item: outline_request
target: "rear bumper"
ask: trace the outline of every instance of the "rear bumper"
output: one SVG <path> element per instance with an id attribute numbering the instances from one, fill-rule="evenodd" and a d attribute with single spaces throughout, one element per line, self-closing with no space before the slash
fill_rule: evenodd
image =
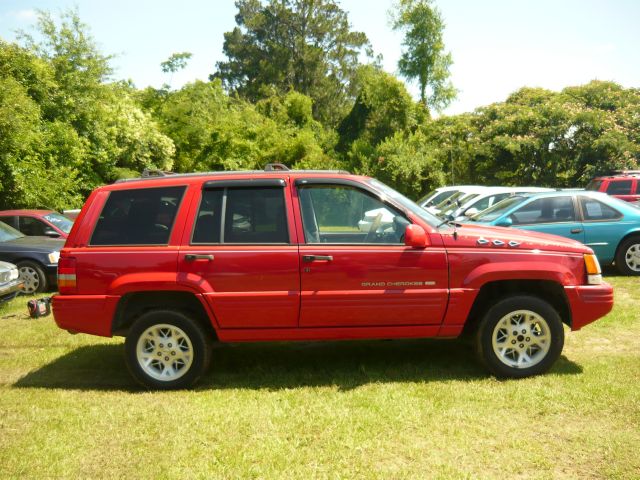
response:
<path id="1" fill-rule="evenodd" d="M 84 333 L 101 336 L 112 337 L 111 331 L 112 323 L 120 296 L 90 295 L 54 295 L 52 299 L 52 308 L 55 321 L 59 328 L 75 333 Z"/>
<path id="2" fill-rule="evenodd" d="M 604 281 L 601 285 L 569 286 L 565 286 L 565 292 L 569 301 L 572 315 L 571 330 L 579 330 L 584 326 L 606 315 L 612 310 L 614 302 L 613 287 Z"/>

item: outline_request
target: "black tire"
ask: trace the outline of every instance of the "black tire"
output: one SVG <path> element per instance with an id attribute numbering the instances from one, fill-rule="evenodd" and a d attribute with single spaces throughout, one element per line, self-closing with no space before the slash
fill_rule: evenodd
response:
<path id="1" fill-rule="evenodd" d="M 480 323 L 476 333 L 475 346 L 480 360 L 493 375 L 502 378 L 521 378 L 541 374 L 549 370 L 561 354 L 564 343 L 564 328 L 558 312 L 547 302 L 538 297 L 527 295 L 514 295 L 500 300 L 486 312 Z M 530 361 L 522 360 L 528 357 Z M 496 342 L 494 347 L 494 334 Z M 543 335 L 547 337 L 545 342 Z"/>
<path id="2" fill-rule="evenodd" d="M 187 388 L 194 384 L 207 370 L 210 364 L 212 338 L 202 325 L 182 312 L 171 310 L 152 310 L 141 315 L 134 323 L 128 333 L 125 342 L 125 354 L 128 370 L 138 383 L 149 389 L 168 390 Z M 143 366 L 144 355 L 148 355 L 148 364 Z M 159 336 L 151 337 L 155 333 L 159 333 Z"/>
<path id="3" fill-rule="evenodd" d="M 20 277 L 24 284 L 23 294 L 34 294 L 43 292 L 47 290 L 49 286 L 45 273 L 41 265 L 36 262 L 24 260 L 17 263 L 17 266 L 20 273 Z"/>
<path id="4" fill-rule="evenodd" d="M 640 275 L 640 258 L 636 262 L 637 255 L 640 255 L 640 236 L 633 236 L 626 239 L 619 245 L 616 255 L 615 260 L 616 267 L 619 272 L 624 275 L 629 275 L 636 276 Z"/>

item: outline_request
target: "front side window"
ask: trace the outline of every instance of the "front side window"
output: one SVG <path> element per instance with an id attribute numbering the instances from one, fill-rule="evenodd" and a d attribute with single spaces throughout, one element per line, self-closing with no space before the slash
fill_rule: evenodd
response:
<path id="1" fill-rule="evenodd" d="M 289 237 L 283 188 L 242 188 L 216 188 L 203 191 L 202 198 L 192 237 L 192 244 L 211 244 L 224 243 L 247 244 L 272 244 L 289 243 Z"/>
<path id="2" fill-rule="evenodd" d="M 93 233 L 90 244 L 95 246 L 106 245 L 164 245 L 168 244 L 175 217 L 185 190 L 183 186 L 175 187 L 151 188 L 112 191 L 109 196 L 102 211 Z"/>
<path id="3" fill-rule="evenodd" d="M 306 243 L 314 244 L 321 243 L 348 244 L 402 244 L 405 229 L 410 222 L 396 209 L 384 203 L 367 192 L 350 186 L 334 185 L 318 185 L 300 188 L 300 205 Z"/>
<path id="4" fill-rule="evenodd" d="M 586 221 L 591 221 L 612 220 L 620 218 L 622 215 L 617 211 L 605 204 L 595 199 L 586 197 L 580 197 L 580 201 L 585 222 Z"/>
<path id="5" fill-rule="evenodd" d="M 47 229 L 47 225 L 40 220 L 32 217 L 25 216 L 21 216 L 19 219 L 19 230 L 23 233 L 28 236 L 44 236 Z"/>
<path id="6" fill-rule="evenodd" d="M 571 222 L 576 220 L 575 210 L 572 197 L 568 196 L 563 196 L 559 197 L 546 197 L 535 200 L 531 202 L 514 212 L 511 216 L 514 224 L 560 223 L 561 222 Z"/>
<path id="7" fill-rule="evenodd" d="M 631 194 L 632 180 L 618 180 L 614 181 L 610 181 L 607 187 L 606 193 L 610 195 L 626 195 Z"/>

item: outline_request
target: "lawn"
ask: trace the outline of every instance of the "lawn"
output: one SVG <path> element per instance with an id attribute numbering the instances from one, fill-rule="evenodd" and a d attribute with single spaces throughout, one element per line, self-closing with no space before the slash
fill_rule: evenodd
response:
<path id="1" fill-rule="evenodd" d="M 0 478 L 16 477 L 127 478 L 448 478 L 640 478 L 640 279 L 608 277 L 616 288 L 616 307 L 609 317 L 568 335 L 563 356 L 548 375 L 517 381 L 499 381 L 487 375 L 461 341 L 378 341 L 284 344 L 279 343 L 218 346 L 211 371 L 195 391 L 159 393 L 139 391 L 125 370 L 121 340 L 68 334 L 56 328 L 51 317 L 34 321 L 24 318 L 24 296 L 0 308 Z"/>

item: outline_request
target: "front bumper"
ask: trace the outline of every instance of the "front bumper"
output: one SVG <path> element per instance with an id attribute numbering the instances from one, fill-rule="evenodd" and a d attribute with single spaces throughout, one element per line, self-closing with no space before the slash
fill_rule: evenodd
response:
<path id="1" fill-rule="evenodd" d="M 23 283 L 20 279 L 16 279 L 16 280 L 0 285 L 0 303 L 11 300 L 20 293 L 23 287 Z"/>
<path id="2" fill-rule="evenodd" d="M 609 284 L 605 282 L 599 285 L 565 286 L 565 291 L 571 310 L 571 330 L 579 330 L 584 326 L 606 315 L 613 309 L 614 300 L 613 287 Z"/>

